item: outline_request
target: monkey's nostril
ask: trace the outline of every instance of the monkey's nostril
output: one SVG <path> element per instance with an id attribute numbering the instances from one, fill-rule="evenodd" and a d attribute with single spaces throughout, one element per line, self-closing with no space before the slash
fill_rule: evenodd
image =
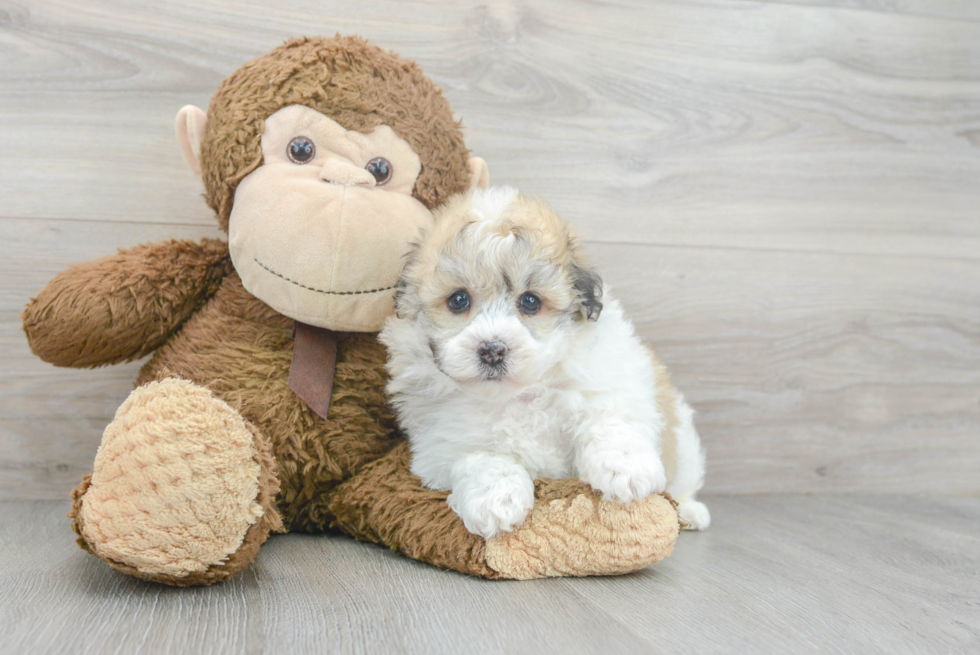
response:
<path id="1" fill-rule="evenodd" d="M 478 349 L 478 354 L 482 362 L 487 365 L 496 367 L 503 364 L 507 351 L 506 347 L 503 343 L 496 341 L 482 343 Z"/>
<path id="2" fill-rule="evenodd" d="M 332 160 L 327 160 L 321 169 L 320 174 L 320 179 L 327 183 L 342 186 L 372 187 L 376 185 L 374 177 L 367 171 L 344 162 L 340 162 Z"/>

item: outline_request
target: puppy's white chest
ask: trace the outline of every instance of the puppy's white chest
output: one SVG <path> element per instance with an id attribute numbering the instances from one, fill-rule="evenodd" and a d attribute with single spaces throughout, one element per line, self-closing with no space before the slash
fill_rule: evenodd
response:
<path id="1" fill-rule="evenodd" d="M 572 418 L 570 411 L 560 392 L 552 389 L 539 389 L 524 393 L 503 406 L 491 422 L 490 427 L 494 449 L 518 459 L 533 477 L 566 477 L 572 474 L 573 450 L 570 429 Z"/>

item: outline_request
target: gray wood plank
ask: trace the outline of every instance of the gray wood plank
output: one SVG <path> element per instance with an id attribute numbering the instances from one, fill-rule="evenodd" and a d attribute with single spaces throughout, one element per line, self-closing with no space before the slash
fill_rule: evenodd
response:
<path id="1" fill-rule="evenodd" d="M 204 104 L 222 76 L 293 33 L 356 31 L 419 60 L 442 86 L 467 124 L 471 147 L 490 161 L 495 181 L 514 183 L 548 198 L 591 238 L 691 245 L 975 257 L 980 248 L 976 219 L 980 132 L 980 25 L 966 21 L 766 3 L 516 3 L 439 6 L 396 2 L 368 22 L 347 5 L 294 6 L 284 2 L 273 18 L 235 3 L 145 5 L 98 2 L 10 7 L 11 64 L 1 78 L 0 119 L 24 127 L 3 134 L 5 155 L 0 165 L 0 215 L 211 223 L 171 139 L 173 114 L 185 102 Z"/>
<path id="2" fill-rule="evenodd" d="M 656 347 L 699 414 L 697 423 L 709 453 L 707 490 L 716 493 L 883 491 L 980 494 L 980 402 L 980 263 L 974 261 L 661 247 L 638 244 L 589 243 L 588 250 L 645 339 Z M 113 250 L 116 245 L 177 235 L 192 238 L 216 234 L 213 228 L 16 219 L 0 220 L 0 261 L 10 268 L 8 287 L 0 295 L 0 344 L 8 368 L 0 383 L 0 497 L 62 499 L 90 466 L 103 429 L 131 388 L 136 364 L 91 371 L 61 370 L 42 363 L 30 354 L 18 320 L 23 301 L 79 252 L 84 260 Z"/>
<path id="3" fill-rule="evenodd" d="M 273 13 L 242 2 L 0 1 L 0 433 L 0 498 L 62 498 L 89 467 L 102 429 L 130 388 L 137 364 L 88 372 L 53 370 L 28 354 L 17 316 L 27 299 L 64 266 L 143 241 L 217 234 L 196 180 L 185 169 L 173 140 L 172 115 L 186 102 L 204 105 L 224 75 L 293 34 L 355 32 L 420 61 L 466 121 L 469 146 L 490 161 L 493 179 L 542 195 L 580 228 L 604 273 L 697 408 L 709 456 L 708 490 L 718 493 L 779 491 L 980 493 L 980 336 L 980 29 L 974 3 L 870 0 L 591 2 L 375 2 L 369 14 L 355 3 L 282 1 Z"/>
<path id="4" fill-rule="evenodd" d="M 980 499 L 895 496 L 743 496 L 708 498 L 716 520 L 709 532 L 682 535 L 672 556 L 655 567 L 626 577 L 492 583 L 438 570 L 343 536 L 278 536 L 269 541 L 252 570 L 226 584 L 204 589 L 171 589 L 132 580 L 114 572 L 74 547 L 63 502 L 0 502 L 0 621 L 4 652 L 59 653 L 129 652 L 156 653 L 290 652 L 403 653 L 460 652 L 516 653 L 757 652 L 970 652 L 980 648 L 980 608 L 977 595 L 980 543 Z"/>
<path id="5" fill-rule="evenodd" d="M 845 11 L 859 11 L 889 13 L 954 19 L 980 21 L 980 6 L 972 0 L 760 0 L 764 2 L 811 6 L 819 10 L 834 9 Z"/>
<path id="6" fill-rule="evenodd" d="M 714 522 L 707 532 L 679 542 L 670 566 L 655 570 L 660 575 L 657 599 L 652 598 L 643 575 L 598 581 L 592 588 L 567 579 L 560 582 L 600 612 L 642 634 L 655 634 L 666 651 L 715 652 L 828 652 L 859 653 L 970 652 L 980 646 L 980 607 L 977 603 L 977 567 L 980 539 L 976 519 L 977 499 L 942 500 L 896 496 L 800 498 L 758 496 L 710 499 Z M 661 624 L 668 619 L 689 627 L 679 634 Z"/>
<path id="7" fill-rule="evenodd" d="M 708 449 L 707 489 L 716 493 L 887 491 L 980 494 L 980 267 L 973 261 L 736 251 L 590 244 L 592 253 L 637 326 L 639 334 L 656 347 L 698 414 L 697 426 Z"/>
<path id="8" fill-rule="evenodd" d="M 208 227 L 77 221 L 50 221 L 0 218 L 0 274 L 5 282 L 0 289 L 0 350 L 3 360 L 0 381 L 0 497 L 62 499 L 90 469 L 103 430 L 133 386 L 140 362 L 92 370 L 59 369 L 43 363 L 30 353 L 19 316 L 28 299 L 42 288 L 50 278 L 69 265 L 113 253 L 117 248 L 176 237 L 195 239 L 219 235 L 216 228 Z"/>

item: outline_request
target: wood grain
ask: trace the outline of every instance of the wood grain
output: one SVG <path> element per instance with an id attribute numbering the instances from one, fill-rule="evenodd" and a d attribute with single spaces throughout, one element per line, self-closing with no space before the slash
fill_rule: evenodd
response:
<path id="1" fill-rule="evenodd" d="M 980 21 L 980 6 L 972 0 L 764 0 L 784 4 L 803 5 L 826 9 L 888 13 L 906 15 L 957 19 L 964 20 Z"/>
<path id="2" fill-rule="evenodd" d="M 699 414 L 698 424 L 709 453 L 708 489 L 715 492 L 820 491 L 980 493 L 980 416 L 977 393 L 980 382 L 980 287 L 974 283 L 978 266 L 975 261 L 885 257 L 870 267 L 864 257 L 719 249 L 707 260 L 697 249 L 609 243 L 589 245 L 590 252 L 642 334 L 659 351 Z M 133 385 L 134 365 L 93 371 L 61 370 L 39 363 L 29 352 L 16 321 L 19 298 L 0 296 L 3 321 L 0 340 L 12 372 L 0 387 L 0 402 L 8 409 L 0 419 L 0 466 L 9 494 L 26 498 L 63 495 L 88 468 L 104 427 Z M 26 285 L 40 287 L 51 274 L 37 258 L 66 256 L 71 244 L 88 243 L 109 253 L 113 247 L 168 233 L 170 226 L 17 219 L 0 221 L 0 242 L 14 248 L 4 259 L 16 262 Z M 182 228 L 178 232 L 191 238 L 213 234 L 211 228 Z"/>
<path id="3" fill-rule="evenodd" d="M 718 493 L 779 491 L 980 493 L 980 129 L 980 17 L 973 2 L 910 0 L 515 2 L 373 2 L 370 12 L 354 3 L 282 1 L 273 12 L 260 3 L 219 0 L 158 3 L 107 1 L 0 2 L 0 498 L 61 498 L 90 466 L 102 429 L 128 391 L 137 365 L 90 371 L 62 371 L 38 362 L 28 351 L 17 318 L 26 300 L 62 267 L 144 241 L 216 234 L 198 183 L 184 167 L 173 139 L 173 115 L 185 103 L 204 105 L 221 79 L 245 61 L 296 34 L 358 33 L 420 62 L 442 87 L 467 126 L 468 145 L 490 162 L 492 179 L 541 195 L 579 226 L 595 259 L 647 339 L 657 347 L 696 408 L 709 455 L 708 489 Z"/>
<path id="4" fill-rule="evenodd" d="M 980 378 L 980 288 L 977 284 L 978 265 L 972 261 L 887 257 L 876 261 L 839 255 L 719 250 L 709 260 L 693 249 L 603 243 L 592 248 L 614 290 L 621 294 L 640 334 L 655 345 L 699 415 L 696 423 L 707 447 L 709 488 L 717 492 L 846 491 L 980 493 L 980 412 L 978 406 Z"/>
<path id="5" fill-rule="evenodd" d="M 311 652 L 374 653 L 485 652 L 489 653 L 798 652 L 975 652 L 980 646 L 977 573 L 980 563 L 980 500 L 963 498 L 742 496 L 707 498 L 716 519 L 709 532 L 682 534 L 675 554 L 653 568 L 619 578 L 558 579 L 527 582 L 490 582 L 436 569 L 343 536 L 278 536 L 269 541 L 254 567 L 225 584 L 208 588 L 172 589 L 137 581 L 114 572 L 73 545 L 63 502 L 0 502 L 0 617 L 4 652 L 61 653 L 139 652 L 144 653 Z"/>

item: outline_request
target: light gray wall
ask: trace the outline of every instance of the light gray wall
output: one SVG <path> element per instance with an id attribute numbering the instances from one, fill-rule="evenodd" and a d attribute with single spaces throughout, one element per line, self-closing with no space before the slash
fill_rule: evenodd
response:
<path id="1" fill-rule="evenodd" d="M 357 33 L 422 63 L 466 122 L 468 145 L 490 163 L 492 179 L 541 195 L 581 228 L 595 261 L 695 406 L 709 455 L 708 491 L 716 493 L 882 491 L 980 494 L 980 4 L 968 2 L 841 0 L 830 2 L 558 2 L 424 3 L 384 0 L 363 3 L 280 0 L 275 11 L 241 1 L 0 3 L 0 498 L 63 498 L 91 464 L 102 430 L 129 390 L 138 365 L 87 371 L 58 370 L 31 357 L 20 329 L 19 312 L 28 298 L 64 267 L 138 242 L 218 233 L 173 139 L 173 115 L 186 102 L 204 106 L 222 77 L 292 35 Z"/>

